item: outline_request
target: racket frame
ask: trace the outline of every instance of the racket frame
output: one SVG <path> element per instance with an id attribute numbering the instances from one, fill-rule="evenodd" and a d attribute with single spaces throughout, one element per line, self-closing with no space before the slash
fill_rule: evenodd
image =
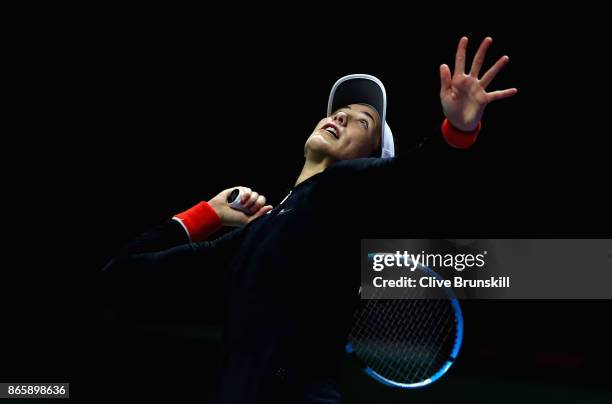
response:
<path id="1" fill-rule="evenodd" d="M 381 375 L 372 369 L 359 358 L 351 342 L 347 342 L 345 348 L 347 353 L 356 359 L 362 366 L 364 372 L 377 381 L 385 385 L 392 387 L 406 389 L 422 388 L 433 383 L 442 377 L 450 368 L 456 359 L 460 350 L 463 339 L 464 329 L 464 322 L 462 312 L 457 298 L 451 288 L 443 287 L 444 291 L 452 306 L 457 323 L 457 333 L 449 359 L 445 363 L 434 375 L 422 381 L 414 383 L 402 383 L 391 380 Z M 424 271 L 428 275 L 433 276 L 440 280 L 444 280 L 440 275 L 428 267 L 418 264 L 420 270 Z M 372 256 L 377 254 L 368 254 Z"/>

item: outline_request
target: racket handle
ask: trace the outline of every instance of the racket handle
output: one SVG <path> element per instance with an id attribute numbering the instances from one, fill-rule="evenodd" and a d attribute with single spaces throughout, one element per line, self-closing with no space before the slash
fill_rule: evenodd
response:
<path id="1" fill-rule="evenodd" d="M 251 214 L 250 213 L 241 203 L 241 198 L 243 194 L 243 191 L 236 187 L 233 191 L 228 194 L 227 201 L 229 205 L 232 209 L 239 210 L 247 214 Z"/>

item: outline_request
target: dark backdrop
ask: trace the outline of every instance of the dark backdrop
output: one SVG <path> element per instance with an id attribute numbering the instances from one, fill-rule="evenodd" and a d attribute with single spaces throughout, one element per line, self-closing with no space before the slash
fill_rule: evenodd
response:
<path id="1" fill-rule="evenodd" d="M 443 167 L 455 181 L 448 201 L 468 201 L 479 208 L 465 227 L 436 222 L 435 209 L 430 209 L 431 227 L 403 231 L 389 236 L 462 237 L 610 237 L 608 101 L 607 29 L 599 10 L 554 9 L 538 10 L 515 3 L 502 12 L 442 7 L 430 13 L 346 3 L 337 6 L 300 5 L 287 10 L 251 5 L 224 11 L 147 9 L 59 10 L 60 18 L 49 21 L 42 10 L 19 31 L 25 45 L 13 44 L 30 62 L 16 60 L 22 71 L 33 112 L 24 116 L 33 135 L 17 140 L 27 146 L 37 180 L 34 187 L 11 176 L 36 213 L 54 219 L 34 241 L 25 235 L 19 268 L 38 270 L 26 285 L 28 294 L 15 293 L 6 308 L 16 318 L 3 337 L 10 348 L 1 367 L 3 380 L 69 380 L 74 394 L 86 397 L 124 393 L 171 397 L 204 395 L 215 376 L 219 360 L 219 309 L 197 305 L 201 285 L 174 285 L 155 299 L 143 291 L 134 290 L 134 304 L 119 311 L 111 309 L 91 278 L 122 245 L 143 230 L 234 184 L 251 186 L 277 204 L 300 172 L 304 140 L 325 112 L 329 88 L 340 75 L 369 72 L 384 81 L 389 98 L 388 120 L 394 131 L 400 153 L 437 128 L 443 118 L 439 103 L 439 64 L 453 64 L 456 44 L 461 35 L 470 36 L 470 56 L 486 34 L 495 38 L 486 65 L 507 53 L 512 61 L 493 83 L 491 88 L 519 87 L 518 96 L 491 105 L 485 113 L 483 134 L 471 153 L 479 175 L 466 178 L 453 167 Z M 603 399 L 610 332 L 605 326 L 610 301 L 465 301 L 466 337 L 460 359 L 443 381 L 423 392 L 397 393 L 373 384 L 347 363 L 343 383 L 351 403 L 409 399 L 431 403 L 451 396 L 460 402 L 542 401 L 559 397 Z M 410 198 L 410 192 L 399 185 L 393 198 Z M 33 325 L 27 318 L 42 318 Z"/>

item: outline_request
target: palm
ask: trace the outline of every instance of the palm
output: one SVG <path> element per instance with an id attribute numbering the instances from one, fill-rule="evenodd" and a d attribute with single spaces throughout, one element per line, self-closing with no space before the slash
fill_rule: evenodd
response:
<path id="1" fill-rule="evenodd" d="M 477 127 L 482 117 L 485 108 L 490 102 L 509 97 L 517 93 L 515 88 L 487 93 L 486 88 L 497 74 L 508 62 L 509 58 L 505 56 L 501 58 L 480 78 L 478 77 L 488 48 L 492 42 L 492 38 L 485 38 L 475 56 L 469 73 L 465 74 L 466 49 L 468 40 L 464 37 L 460 40 L 457 51 L 455 65 L 455 70 L 452 76 L 449 67 L 445 65 L 440 66 L 441 86 L 440 97 L 444 113 L 452 125 L 461 130 L 472 131 Z"/>

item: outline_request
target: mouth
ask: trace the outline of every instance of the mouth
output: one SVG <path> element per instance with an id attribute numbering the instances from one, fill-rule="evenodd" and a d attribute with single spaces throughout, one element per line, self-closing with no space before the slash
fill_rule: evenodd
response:
<path id="1" fill-rule="evenodd" d="M 329 124 L 325 124 L 321 129 L 327 132 L 332 135 L 335 139 L 339 139 L 340 137 L 340 133 L 339 128 L 335 125 L 331 123 L 327 123 Z"/>

